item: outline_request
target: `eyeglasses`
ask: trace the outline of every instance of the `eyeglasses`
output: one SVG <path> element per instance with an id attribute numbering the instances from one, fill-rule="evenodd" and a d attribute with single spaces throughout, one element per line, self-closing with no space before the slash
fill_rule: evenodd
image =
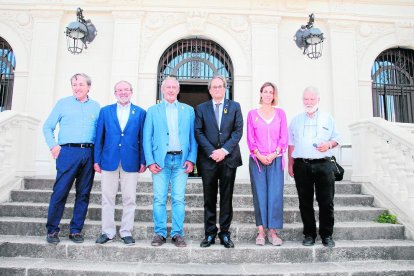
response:
<path id="1" fill-rule="evenodd" d="M 117 89 L 114 91 L 119 92 L 128 92 L 133 91 L 129 88 L 125 88 L 123 89 Z"/>
<path id="2" fill-rule="evenodd" d="M 221 89 L 224 87 L 221 85 L 217 86 L 211 86 L 212 89 Z"/>

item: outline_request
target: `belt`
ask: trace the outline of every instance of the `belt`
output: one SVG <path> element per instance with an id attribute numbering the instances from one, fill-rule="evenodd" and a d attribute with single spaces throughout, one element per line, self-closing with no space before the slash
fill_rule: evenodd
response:
<path id="1" fill-rule="evenodd" d="M 300 158 L 296 158 L 293 160 L 298 161 L 305 163 L 320 163 L 328 161 L 330 161 L 331 158 L 329 157 L 324 157 L 326 158 L 314 159 Z"/>
<path id="2" fill-rule="evenodd" d="M 70 147 L 87 148 L 93 148 L 94 146 L 94 144 L 90 143 L 69 143 L 65 144 L 60 145 L 66 147 Z"/>
<path id="3" fill-rule="evenodd" d="M 168 151 L 167 154 L 175 155 L 179 155 L 182 154 L 182 151 Z"/>

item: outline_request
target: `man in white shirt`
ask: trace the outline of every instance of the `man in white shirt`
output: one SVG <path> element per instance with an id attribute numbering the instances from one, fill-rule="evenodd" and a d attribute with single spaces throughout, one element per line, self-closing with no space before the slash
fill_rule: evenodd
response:
<path id="1" fill-rule="evenodd" d="M 336 129 L 334 119 L 330 114 L 318 110 L 320 98 L 317 89 L 313 87 L 307 87 L 303 93 L 303 101 L 305 112 L 294 117 L 289 127 L 289 145 L 288 150 L 289 162 L 288 169 L 290 177 L 294 177 L 299 199 L 299 207 L 304 227 L 303 232 L 305 237 L 302 243 L 306 246 L 310 246 L 314 245 L 316 236 L 316 224 L 313 205 L 314 193 L 319 206 L 319 234 L 322 240 L 322 244 L 327 247 L 334 247 L 335 243 L 332 237 L 334 224 L 334 205 L 335 179 L 330 160 L 332 156 L 332 148 L 338 146 L 339 142 L 339 135 Z"/>

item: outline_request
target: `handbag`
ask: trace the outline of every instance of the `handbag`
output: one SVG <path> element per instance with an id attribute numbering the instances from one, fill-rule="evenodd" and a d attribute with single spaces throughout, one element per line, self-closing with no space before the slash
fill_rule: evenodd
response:
<path id="1" fill-rule="evenodd" d="M 342 166 L 339 165 L 336 160 L 335 156 L 332 156 L 331 159 L 332 169 L 335 177 L 335 181 L 340 181 L 342 180 L 344 175 L 344 171 L 345 171 Z"/>

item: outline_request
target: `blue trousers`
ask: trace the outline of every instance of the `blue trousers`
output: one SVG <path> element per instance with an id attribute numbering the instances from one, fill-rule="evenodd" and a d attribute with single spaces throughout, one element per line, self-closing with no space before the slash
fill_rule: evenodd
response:
<path id="1" fill-rule="evenodd" d="M 256 226 L 262 226 L 269 229 L 283 229 L 283 196 L 284 182 L 282 166 L 282 157 L 278 157 L 268 166 L 262 164 L 258 160 L 258 164 L 250 156 L 249 161 L 249 168 L 255 214 Z M 258 165 L 260 166 L 262 172 L 259 172 Z"/>
<path id="2" fill-rule="evenodd" d="M 67 147 L 63 146 L 56 161 L 56 165 L 57 173 L 55 182 L 49 205 L 47 222 L 46 226 L 48 235 L 49 234 L 60 231 L 59 225 L 63 214 L 67 198 L 74 181 L 76 186 L 76 195 L 72 218 L 70 224 L 70 233 L 80 233 L 82 230 L 88 207 L 90 193 L 94 177 L 93 160 L 93 148 L 83 148 Z"/>
<path id="3" fill-rule="evenodd" d="M 152 175 L 153 183 L 153 191 L 154 195 L 153 208 L 154 233 L 162 236 L 166 239 L 167 235 L 167 208 L 166 208 L 169 186 L 171 182 L 171 205 L 172 227 L 170 235 L 172 238 L 176 235 L 184 236 L 183 226 L 185 217 L 185 193 L 188 176 L 181 164 L 182 154 L 176 155 L 167 154 L 165 158 L 165 165 L 161 172 Z"/>

